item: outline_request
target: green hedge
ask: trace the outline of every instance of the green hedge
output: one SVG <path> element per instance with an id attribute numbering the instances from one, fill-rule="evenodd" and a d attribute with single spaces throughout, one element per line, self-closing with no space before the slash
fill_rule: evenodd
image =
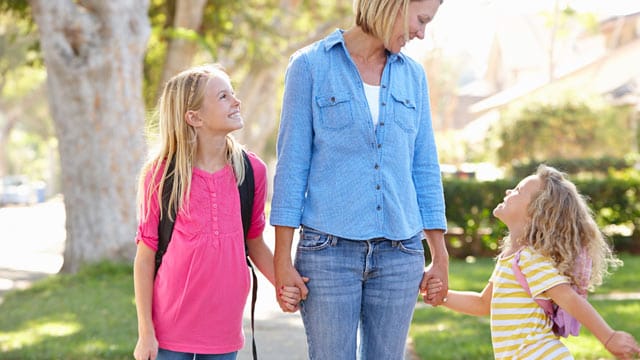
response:
<path id="1" fill-rule="evenodd" d="M 633 159 L 629 158 L 628 159 L 616 157 L 603 157 L 600 158 L 566 159 L 562 158 L 556 159 L 551 159 L 544 161 L 545 165 L 551 166 L 569 174 L 578 174 L 584 172 L 603 174 L 606 175 L 612 170 L 622 170 L 627 169 L 633 166 Z M 543 162 L 536 161 L 530 161 L 525 163 L 513 164 L 511 170 L 514 178 L 523 178 L 535 172 L 538 166 Z"/>
<path id="2" fill-rule="evenodd" d="M 444 179 L 444 191 L 447 208 L 446 213 L 449 224 L 449 231 L 446 237 L 450 255 L 459 258 L 470 256 L 492 256 L 497 253 L 498 243 L 506 232 L 506 227 L 492 215 L 492 211 L 502 200 L 506 190 L 514 187 L 519 180 L 500 180 L 489 182 L 479 182 L 474 180 Z M 587 197 L 599 225 L 613 242 L 617 251 L 640 253 L 640 176 L 636 172 L 632 175 L 611 175 L 605 178 L 572 179 L 581 193 Z"/>

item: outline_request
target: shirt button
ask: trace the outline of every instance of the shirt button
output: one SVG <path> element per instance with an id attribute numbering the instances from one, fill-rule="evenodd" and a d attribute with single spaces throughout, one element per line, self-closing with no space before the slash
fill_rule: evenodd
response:
<path id="1" fill-rule="evenodd" d="M 219 232 L 217 231 L 214 232 L 215 235 L 219 235 Z"/>
<path id="2" fill-rule="evenodd" d="M 384 126 L 386 124 L 383 122 L 379 122 L 380 127 L 381 126 Z"/>
<path id="3" fill-rule="evenodd" d="M 382 88 L 386 88 L 386 85 L 384 84 L 381 85 Z"/>
<path id="4" fill-rule="evenodd" d="M 386 106 L 386 102 L 382 102 L 381 104 L 382 106 Z"/>
<path id="5" fill-rule="evenodd" d="M 335 103 L 335 97 L 331 97 L 330 100 L 332 103 Z"/>
<path id="6" fill-rule="evenodd" d="M 382 208 L 379 204 L 376 209 L 377 209 L 379 212 Z"/>
<path id="7" fill-rule="evenodd" d="M 379 165 L 377 164 L 375 164 L 374 166 L 374 170 L 375 168 L 376 170 L 379 169 Z"/>
<path id="8" fill-rule="evenodd" d="M 382 146 L 382 144 L 377 144 L 377 148 L 381 148 Z"/>
<path id="9" fill-rule="evenodd" d="M 381 186 L 380 185 L 376 185 L 376 190 L 380 190 L 381 188 Z"/>

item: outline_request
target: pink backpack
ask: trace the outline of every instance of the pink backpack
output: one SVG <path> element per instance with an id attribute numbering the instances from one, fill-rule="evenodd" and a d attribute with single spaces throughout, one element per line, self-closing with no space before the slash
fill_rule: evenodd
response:
<path id="1" fill-rule="evenodd" d="M 553 324 L 552 328 L 555 335 L 564 337 L 568 337 L 569 335 L 578 336 L 580 331 L 580 322 L 563 309 L 556 305 L 553 301 L 534 298 L 536 302 L 552 320 Z M 517 280 L 527 293 L 531 296 L 531 292 L 527 281 L 520 269 L 518 264 L 521 250 L 515 254 L 512 264 L 512 269 Z M 582 284 L 586 284 L 590 276 L 591 265 L 591 261 L 586 255 L 585 251 L 578 262 L 581 266 L 581 270 L 578 276 L 579 280 Z M 576 292 L 585 298 L 587 297 L 586 291 L 580 290 L 574 284 L 572 286 Z"/>

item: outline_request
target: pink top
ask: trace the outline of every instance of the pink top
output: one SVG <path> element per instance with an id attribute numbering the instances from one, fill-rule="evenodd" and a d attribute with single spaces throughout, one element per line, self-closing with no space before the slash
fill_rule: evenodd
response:
<path id="1" fill-rule="evenodd" d="M 250 274 L 246 263 L 240 207 L 239 194 L 231 165 L 227 166 L 213 174 L 194 167 L 193 172 L 190 197 L 190 216 L 181 211 L 177 216 L 171 240 L 155 279 L 153 296 L 152 315 L 159 347 L 173 351 L 212 354 L 228 353 L 240 350 L 245 343 L 242 328 L 243 312 L 250 285 Z M 255 191 L 252 222 L 247 238 L 253 239 L 261 235 L 265 225 L 264 209 L 266 197 L 266 166 L 255 154 L 249 153 L 255 176 Z M 141 241 L 155 251 L 158 243 L 158 219 L 159 209 L 156 195 L 151 200 L 151 211 L 146 219 L 142 219 L 138 226 L 136 241 Z M 148 174 L 144 182 L 149 183 L 152 175 Z"/>

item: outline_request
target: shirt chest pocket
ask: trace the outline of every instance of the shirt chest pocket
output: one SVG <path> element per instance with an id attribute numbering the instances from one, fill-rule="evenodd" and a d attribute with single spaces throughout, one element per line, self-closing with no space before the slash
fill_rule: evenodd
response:
<path id="1" fill-rule="evenodd" d="M 319 110 L 319 123 L 322 128 L 333 130 L 341 130 L 353 123 L 352 100 L 350 93 L 333 93 L 331 94 L 320 95 L 316 97 L 316 102 Z"/>
<path id="2" fill-rule="evenodd" d="M 397 93 L 392 93 L 394 115 L 393 122 L 406 132 L 413 133 L 417 131 L 418 115 L 415 98 Z"/>

